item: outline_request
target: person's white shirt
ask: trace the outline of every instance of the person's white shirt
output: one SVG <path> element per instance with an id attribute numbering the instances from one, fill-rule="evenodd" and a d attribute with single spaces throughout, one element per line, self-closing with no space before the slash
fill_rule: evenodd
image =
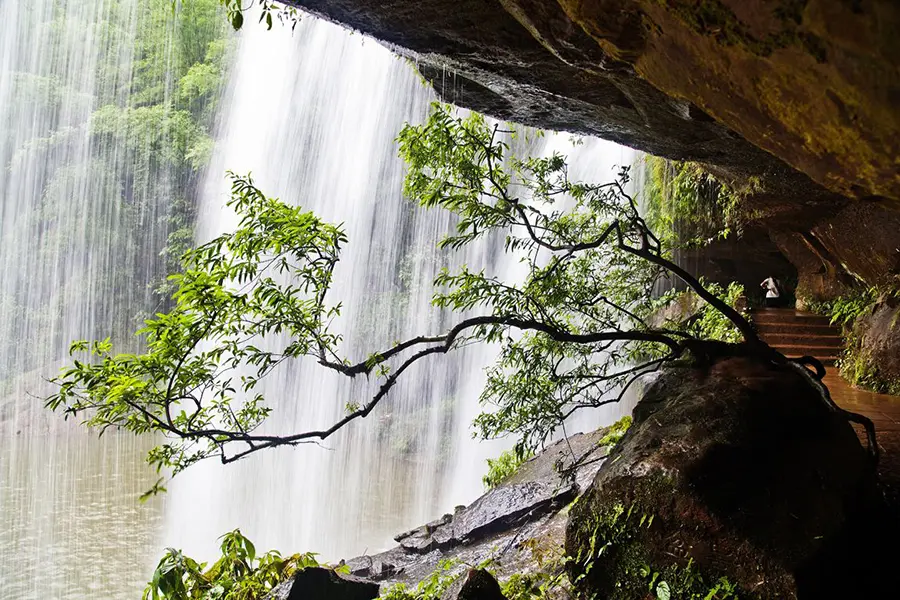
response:
<path id="1" fill-rule="evenodd" d="M 767 291 L 766 292 L 766 298 L 780 298 L 780 293 L 776 284 L 772 277 L 767 277 L 760 285 L 760 287 L 765 287 Z"/>

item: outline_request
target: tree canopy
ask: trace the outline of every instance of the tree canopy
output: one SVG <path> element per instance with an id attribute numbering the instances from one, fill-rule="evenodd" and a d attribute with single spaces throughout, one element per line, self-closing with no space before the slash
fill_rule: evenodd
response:
<path id="1" fill-rule="evenodd" d="M 502 236 L 505 251 L 517 255 L 528 267 L 522 281 L 508 281 L 476 264 L 442 272 L 435 281 L 433 303 L 460 316 L 449 330 L 412 337 L 362 357 L 345 357 L 333 325 L 341 311 L 340 299 L 331 298 L 332 277 L 347 238 L 341 226 L 325 222 L 310 212 L 266 196 L 249 178 L 233 175 L 231 206 L 241 218 L 237 229 L 184 254 L 182 273 L 173 276 L 174 307 L 148 320 L 141 331 L 147 350 L 140 354 L 114 354 L 110 340 L 72 343 L 73 362 L 54 380 L 58 390 L 46 402 L 50 408 L 83 418 L 88 427 L 125 429 L 139 434 L 162 433 L 165 440 L 149 454 L 151 464 L 177 472 L 200 460 L 214 456 L 226 464 L 263 449 L 321 440 L 374 410 L 413 363 L 475 343 L 497 343 L 502 348 L 497 363 L 490 368 L 481 399 L 486 408 L 474 423 L 482 436 L 516 435 L 522 452 L 537 449 L 576 411 L 619 401 L 635 379 L 688 352 L 703 354 L 702 338 L 741 340 L 776 360 L 786 360 L 761 342 L 750 324 L 731 305 L 673 262 L 639 213 L 635 200 L 627 193 L 628 171 L 625 167 L 614 181 L 597 184 L 570 180 L 565 156 L 519 157 L 511 152 L 507 136 L 515 134 L 475 113 L 463 118 L 447 106 L 435 104 L 425 124 L 405 126 L 398 136 L 399 150 L 408 167 L 403 190 L 410 200 L 428 208 L 451 211 L 457 218 L 455 230 L 438 244 L 457 251 L 485 236 Z M 285 363 L 306 359 L 349 377 L 374 377 L 379 384 L 372 396 L 346 402 L 346 413 L 329 427 L 272 435 L 261 426 L 273 412 L 262 395 L 253 391 L 259 382 Z M 659 305 L 651 289 L 664 270 L 683 279 L 705 303 L 703 317 L 691 326 L 655 325 L 649 317 Z"/>

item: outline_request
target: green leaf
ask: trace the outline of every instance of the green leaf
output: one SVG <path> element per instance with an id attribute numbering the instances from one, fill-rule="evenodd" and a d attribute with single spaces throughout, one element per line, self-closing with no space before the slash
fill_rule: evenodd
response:
<path id="1" fill-rule="evenodd" d="M 671 594 L 669 586 L 667 582 L 663 581 L 658 583 L 656 590 L 656 595 L 659 600 L 670 600 Z"/>
<path id="2" fill-rule="evenodd" d="M 231 13 L 231 24 L 234 30 L 236 31 L 241 29 L 244 21 L 244 16 L 240 9 L 238 9 Z"/>
<path id="3" fill-rule="evenodd" d="M 155 496 L 161 493 L 165 493 L 167 490 L 162 484 L 165 480 L 165 478 L 159 478 L 150 489 L 143 493 L 139 497 L 139 501 L 143 503 Z"/>

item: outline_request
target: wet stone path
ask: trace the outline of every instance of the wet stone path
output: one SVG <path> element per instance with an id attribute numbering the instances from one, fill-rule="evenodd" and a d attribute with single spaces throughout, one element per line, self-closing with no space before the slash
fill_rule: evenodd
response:
<path id="1" fill-rule="evenodd" d="M 893 396 L 856 389 L 839 376 L 835 363 L 841 352 L 842 341 L 839 330 L 830 324 L 827 318 L 819 315 L 787 308 L 753 310 L 749 315 L 763 340 L 789 357 L 808 355 L 816 356 L 826 367 L 827 373 L 825 381 L 835 402 L 846 410 L 864 415 L 873 421 L 881 451 L 879 473 L 893 501 L 900 507 L 900 396 Z M 865 435 L 862 427 L 854 426 L 862 441 L 866 443 Z"/>
<path id="2" fill-rule="evenodd" d="M 900 397 L 880 394 L 854 388 L 838 375 L 835 367 L 829 367 L 825 382 L 835 402 L 846 410 L 861 414 L 872 420 L 875 426 L 878 443 L 881 449 L 881 457 L 879 465 L 879 473 L 893 500 L 900 506 Z M 862 440 L 866 439 L 861 428 L 855 427 Z"/>

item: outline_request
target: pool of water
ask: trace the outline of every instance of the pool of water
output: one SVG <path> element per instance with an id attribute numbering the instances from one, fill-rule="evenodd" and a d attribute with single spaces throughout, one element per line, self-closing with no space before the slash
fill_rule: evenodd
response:
<path id="1" fill-rule="evenodd" d="M 5 600 L 138 599 L 161 553 L 158 533 L 161 529 L 162 498 L 141 502 L 138 497 L 156 481 L 156 474 L 144 463 L 143 456 L 151 442 L 124 435 L 93 436 L 80 432 L 19 434 L 0 430 L 0 495 L 0 597 Z"/>

